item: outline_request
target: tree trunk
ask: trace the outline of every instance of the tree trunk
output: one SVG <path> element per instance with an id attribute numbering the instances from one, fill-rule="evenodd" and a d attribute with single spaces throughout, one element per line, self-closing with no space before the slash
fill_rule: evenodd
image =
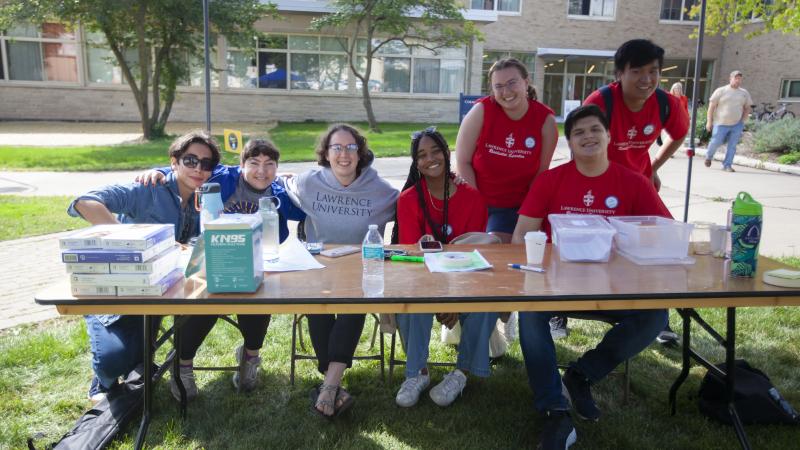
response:
<path id="1" fill-rule="evenodd" d="M 367 114 L 367 118 L 369 125 L 369 130 L 374 133 L 381 133 L 379 126 L 374 113 L 371 101 L 369 90 L 369 86 L 368 82 L 362 82 L 362 94 L 363 104 L 365 108 Z"/>

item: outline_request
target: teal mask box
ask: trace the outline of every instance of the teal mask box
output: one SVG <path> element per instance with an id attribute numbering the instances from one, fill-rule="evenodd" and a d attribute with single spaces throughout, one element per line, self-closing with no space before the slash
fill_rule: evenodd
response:
<path id="1" fill-rule="evenodd" d="M 203 235 L 204 240 L 207 287 L 208 293 L 247 292 L 255 292 L 263 280 L 263 262 L 261 246 L 262 224 L 261 217 L 257 214 L 223 214 L 218 218 L 206 223 Z"/>

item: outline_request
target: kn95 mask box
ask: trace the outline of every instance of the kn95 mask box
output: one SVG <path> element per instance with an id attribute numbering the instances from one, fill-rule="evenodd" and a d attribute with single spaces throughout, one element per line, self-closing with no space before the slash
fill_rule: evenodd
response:
<path id="1" fill-rule="evenodd" d="M 249 292 L 256 292 L 263 278 L 263 260 L 261 252 L 262 222 L 261 217 L 257 214 L 223 214 L 218 218 L 206 223 L 203 235 L 205 250 L 205 256 L 207 287 L 208 293 Z"/>

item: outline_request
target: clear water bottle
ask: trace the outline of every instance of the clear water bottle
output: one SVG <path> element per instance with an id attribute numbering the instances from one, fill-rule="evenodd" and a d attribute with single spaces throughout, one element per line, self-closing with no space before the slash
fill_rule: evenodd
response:
<path id="1" fill-rule="evenodd" d="M 221 189 L 219 183 L 204 183 L 195 193 L 195 202 L 199 199 L 200 205 L 199 211 L 200 213 L 200 229 L 201 233 L 204 231 L 206 223 L 217 218 L 223 213 L 224 207 L 221 197 Z"/>
<path id="2" fill-rule="evenodd" d="M 279 247 L 280 243 L 279 232 L 279 214 L 278 209 L 280 206 L 280 199 L 273 196 L 267 196 L 259 198 L 259 210 L 262 220 L 262 251 L 264 260 L 268 262 L 275 262 L 279 260 Z"/>
<path id="3" fill-rule="evenodd" d="M 363 241 L 362 250 L 362 287 L 365 297 L 379 297 L 383 296 L 384 288 L 384 248 L 383 240 L 376 224 L 370 224 L 369 229 Z"/>

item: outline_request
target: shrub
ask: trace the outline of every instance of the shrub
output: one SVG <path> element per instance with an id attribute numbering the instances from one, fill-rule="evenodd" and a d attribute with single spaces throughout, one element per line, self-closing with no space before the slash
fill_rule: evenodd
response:
<path id="1" fill-rule="evenodd" d="M 782 155 L 778 158 L 778 162 L 782 164 L 792 165 L 800 162 L 800 152 L 791 153 Z"/>
<path id="2" fill-rule="evenodd" d="M 707 106 L 701 106 L 697 108 L 697 113 L 695 129 L 695 137 L 703 144 L 707 143 L 711 137 L 711 133 L 706 130 L 707 116 Z"/>
<path id="3" fill-rule="evenodd" d="M 784 118 L 784 119 L 764 125 L 754 134 L 753 150 L 758 153 L 772 152 L 783 153 L 791 153 L 800 152 L 800 121 L 792 118 Z"/>

